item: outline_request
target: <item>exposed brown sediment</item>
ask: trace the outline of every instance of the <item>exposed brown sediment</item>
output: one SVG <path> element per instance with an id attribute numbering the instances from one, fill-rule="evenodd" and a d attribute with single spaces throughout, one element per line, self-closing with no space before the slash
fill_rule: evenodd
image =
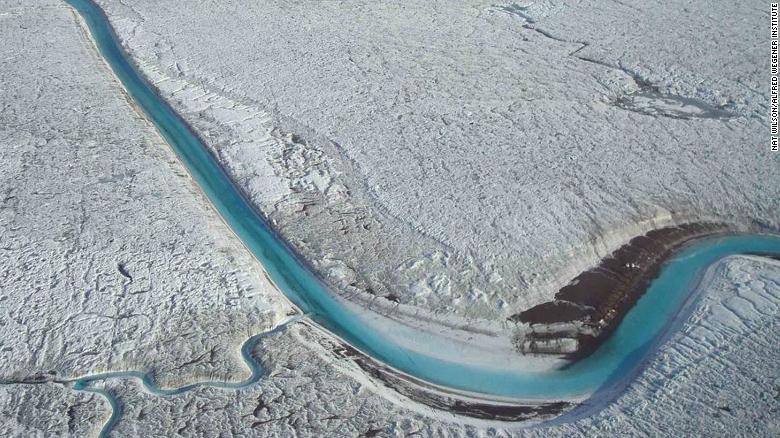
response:
<path id="1" fill-rule="evenodd" d="M 402 373 L 374 359 L 348 344 L 330 337 L 319 337 L 318 342 L 338 359 L 350 361 L 358 366 L 377 383 L 409 399 L 428 407 L 467 417 L 484 420 L 516 422 L 534 420 L 545 420 L 559 415 L 575 407 L 576 403 L 562 401 L 540 402 L 500 402 L 457 393 L 449 394 L 446 390 Z"/>
<path id="2" fill-rule="evenodd" d="M 663 264 L 682 246 L 696 239 L 728 232 L 729 226 L 719 223 L 689 223 L 650 231 L 642 236 L 635 237 L 604 259 L 595 267 L 579 275 L 556 293 L 554 300 L 533 307 L 510 317 L 512 321 L 530 324 L 531 330 L 514 338 L 515 346 L 521 352 L 525 353 L 562 355 L 571 360 L 578 360 L 591 354 L 618 326 L 626 314 L 646 291 L 653 279 L 657 277 Z"/>
<path id="3" fill-rule="evenodd" d="M 535 419 L 543 419 L 558 415 L 573 405 L 567 402 L 556 402 L 533 404 L 506 404 L 475 400 L 468 400 L 459 395 L 450 396 L 421 381 L 412 381 L 406 376 L 375 361 L 358 350 L 346 344 L 342 344 L 333 350 L 337 356 L 350 360 L 359 366 L 366 373 L 382 383 L 387 387 L 412 400 L 433 408 L 473 418 L 489 420 L 512 421 L 525 421 Z"/>
<path id="4" fill-rule="evenodd" d="M 598 265 L 578 275 L 556 293 L 554 300 L 540 304 L 510 317 L 512 321 L 530 325 L 531 330 L 515 338 L 515 345 L 519 352 L 562 356 L 573 361 L 589 356 L 608 338 L 658 275 L 666 262 L 685 245 L 701 238 L 727 234 L 732 231 L 730 226 L 722 223 L 698 222 L 660 228 L 634 238 L 600 261 Z M 558 416 L 576 407 L 579 403 L 562 401 L 538 402 L 499 402 L 448 391 L 402 373 L 375 360 L 349 345 L 339 341 L 322 339 L 323 345 L 338 358 L 353 362 L 375 381 L 407 398 L 429 407 L 476 419 L 520 422 L 532 420 L 543 420 Z"/>

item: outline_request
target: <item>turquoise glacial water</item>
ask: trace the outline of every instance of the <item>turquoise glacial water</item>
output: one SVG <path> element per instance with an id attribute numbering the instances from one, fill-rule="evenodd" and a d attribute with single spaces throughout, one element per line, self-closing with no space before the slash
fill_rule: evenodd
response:
<path id="1" fill-rule="evenodd" d="M 256 346 L 262 339 L 279 333 L 286 329 L 289 324 L 299 321 L 300 317 L 293 317 L 279 324 L 271 330 L 252 336 L 244 342 L 241 348 L 241 357 L 251 372 L 250 376 L 242 382 L 205 381 L 193 383 L 180 387 L 167 389 L 159 387 L 155 382 L 152 374 L 139 371 L 118 371 L 95 374 L 72 381 L 74 390 L 96 393 L 108 400 L 111 408 L 111 415 L 101 429 L 99 437 L 104 438 L 108 436 L 123 414 L 123 407 L 118 398 L 109 391 L 104 388 L 92 386 L 96 382 L 111 379 L 126 379 L 130 378 L 139 380 L 146 390 L 156 395 L 163 396 L 172 396 L 182 394 L 198 388 L 209 387 L 238 390 L 257 383 L 264 375 L 262 367 L 252 354 Z"/>
<path id="2" fill-rule="evenodd" d="M 704 270 L 722 257 L 748 252 L 764 252 L 780 254 L 780 238 L 761 235 L 742 235 L 708 239 L 687 248 L 670 261 L 645 295 L 627 315 L 617 330 L 594 354 L 566 369 L 538 372 L 479 367 L 453 361 L 446 361 L 404 348 L 369 326 L 342 304 L 269 226 L 244 197 L 200 140 L 165 101 L 161 99 L 128 61 L 120 48 L 104 13 L 89 0 L 66 0 L 86 21 L 101 53 L 132 98 L 155 125 L 225 221 L 260 262 L 283 293 L 314 321 L 352 345 L 380 361 L 417 378 L 448 388 L 504 398 L 528 399 L 562 399 L 589 394 L 614 384 L 637 369 L 682 307 Z"/>

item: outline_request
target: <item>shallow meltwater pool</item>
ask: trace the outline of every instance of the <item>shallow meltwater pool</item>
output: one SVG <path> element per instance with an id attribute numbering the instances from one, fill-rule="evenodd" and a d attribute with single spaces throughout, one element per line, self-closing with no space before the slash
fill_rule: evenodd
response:
<path id="1" fill-rule="evenodd" d="M 630 376 L 654 348 L 665 331 L 678 315 L 704 271 L 719 259 L 731 255 L 753 252 L 780 255 L 780 238 L 766 235 L 736 235 L 701 240 L 683 249 L 665 265 L 646 293 L 628 313 L 614 333 L 590 356 L 564 369 L 535 372 L 513 369 L 512 364 L 494 368 L 445 360 L 412 350 L 394 342 L 381 330 L 375 329 L 326 287 L 267 223 L 240 191 L 201 141 L 189 127 L 140 75 L 123 52 L 104 13 L 90 0 L 66 0 L 85 20 L 100 52 L 132 98 L 158 129 L 227 224 L 261 263 L 277 287 L 312 320 L 362 352 L 387 365 L 418 379 L 455 391 L 474 393 L 486 398 L 527 400 L 581 400 Z"/>

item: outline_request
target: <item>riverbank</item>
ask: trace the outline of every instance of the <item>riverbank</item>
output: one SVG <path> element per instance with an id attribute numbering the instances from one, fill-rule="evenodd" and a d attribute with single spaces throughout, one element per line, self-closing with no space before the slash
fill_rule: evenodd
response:
<path id="1" fill-rule="evenodd" d="M 219 267 L 207 263 L 188 270 L 180 251 L 193 251 L 192 243 L 183 238 L 143 241 L 144 236 L 165 234 L 157 225 L 176 223 L 175 215 L 163 221 L 159 212 L 142 209 L 130 222 L 144 226 L 126 227 L 133 208 L 155 206 L 154 198 L 175 199 L 176 212 L 197 219 L 184 195 L 158 190 L 190 187 L 185 173 L 173 158 L 144 161 L 127 152 L 158 153 L 166 149 L 152 131 L 142 126 L 130 130 L 122 127 L 133 108 L 124 105 L 107 120 L 94 120 L 116 104 L 89 100 L 103 96 L 100 77 L 112 77 L 99 61 L 90 65 L 91 44 L 72 32 L 68 13 L 61 6 L 49 5 L 44 9 L 27 6 L 2 11 L 0 19 L 21 25 L 3 27 L 11 36 L 4 41 L 24 40 L 23 48 L 38 56 L 14 52 L 1 63 L 3 79 L 19 85 L 5 89 L 10 105 L 0 112 L 3 127 L 12 127 L 4 177 L 31 176 L 23 183 L 9 183 L 1 212 L 14 226 L 1 229 L 9 258 L 0 259 L 3 272 L 23 272 L 0 297 L 13 313 L 2 330 L 31 329 L 2 337 L 0 353 L 9 355 L 8 345 L 43 345 L 31 356 L 12 354 L 12 360 L 32 360 L 36 363 L 16 372 L 17 378 L 2 381 L 0 400 L 4 411 L 0 432 L 26 435 L 56 432 L 78 434 L 92 429 L 80 421 L 96 424 L 108 406 L 94 397 L 60 397 L 62 391 L 43 382 L 23 383 L 29 369 L 46 376 L 76 374 L 87 375 L 134 366 L 175 386 L 199 379 L 237 381 L 247 375 L 236 346 L 255 330 L 260 331 L 284 308 L 270 308 L 258 319 L 256 304 L 265 300 L 267 289 L 250 287 L 262 274 L 241 275 L 241 248 L 221 247 L 207 261 L 226 255 L 230 268 L 222 278 Z M 453 436 L 476 433 L 474 423 L 463 415 L 495 419 L 477 424 L 495 431 L 514 427 L 495 420 L 510 420 L 519 403 L 499 403 L 494 395 L 488 404 L 441 401 L 435 410 L 410 411 L 398 406 L 412 406 L 415 402 L 401 397 L 393 406 L 362 367 L 353 374 L 341 372 L 356 356 L 350 353 L 334 359 L 332 351 L 302 348 L 299 342 L 309 328 L 294 329 L 250 353 L 268 368 L 268 376 L 254 385 L 237 391 L 205 387 L 176 395 L 162 396 L 146 392 L 134 379 L 108 378 L 99 389 L 117 399 L 125 413 L 116 424 L 118 434 L 154 434 L 163 431 L 212 436 L 229 430 L 257 434 L 335 435 L 437 433 Z M 771 273 L 766 267 L 725 276 L 743 300 L 745 288 L 756 292 L 747 305 L 724 301 L 713 309 L 734 309 L 739 315 L 726 328 L 714 328 L 714 348 L 723 334 L 740 333 L 733 345 L 742 345 L 766 325 L 754 325 L 772 316 Z M 713 424 L 733 430 L 761 430 L 769 424 L 754 416 L 742 415 L 751 422 L 718 422 L 717 413 L 740 409 L 702 393 L 700 384 L 692 397 L 667 406 L 666 413 L 689 401 L 714 400 L 711 408 L 696 406 Z M 630 410 L 619 402 L 609 418 L 623 419 L 617 425 L 596 415 L 584 422 L 543 431 L 552 435 L 599 429 L 599 420 L 621 428 L 632 428 Z M 641 378 L 636 385 L 643 391 L 626 393 L 640 407 L 665 391 Z M 150 186 L 156 189 L 139 204 L 132 201 L 136 196 L 145 195 L 143 180 L 160 172 L 159 163 L 170 165 L 175 175 Z M 772 388 L 756 362 L 750 370 L 756 381 L 740 380 L 740 388 Z M 766 346 L 750 342 L 749 354 L 729 355 L 730 360 L 754 356 L 758 350 L 771 359 L 772 336 Z M 39 76 L 44 86 L 37 89 L 22 58 L 51 73 Z M 704 363 L 720 351 L 675 355 L 671 344 L 672 356 Z M 111 165 L 133 166 L 141 161 L 146 172 L 137 177 Z M 62 68 L 93 66 L 98 74 L 64 74 Z M 48 177 L 39 177 L 44 168 L 79 163 L 75 168 L 59 168 Z M 112 151 L 99 173 L 89 171 L 105 152 Z M 68 202 L 79 201 L 73 215 L 53 216 L 51 212 L 68 212 Z M 207 221 L 194 229 L 220 229 L 221 223 Z M 691 373 L 671 373 L 659 382 L 686 377 Z M 669 358 L 665 357 L 647 371 L 663 370 Z M 706 380 L 704 388 L 723 388 L 723 382 Z M 186 236 L 193 232 L 187 225 L 170 236 Z M 69 58 L 67 63 L 50 62 L 53 54 Z M 83 40 L 79 54 L 66 49 Z M 208 278 L 220 281 L 198 290 Z M 713 321 L 730 321 L 720 315 L 709 315 Z M 46 268 L 62 267 L 47 278 Z M 54 152 L 76 155 L 52 159 Z M 749 303 L 766 313 L 753 314 Z M 43 218 L 46 226 L 28 226 Z M 122 94 L 116 87 L 108 95 L 116 97 Z M 154 141 L 137 143 L 149 134 Z M 125 238 L 119 231 L 140 234 Z M 85 294 L 65 296 L 74 289 Z M 686 421 L 678 417 L 664 425 Z M 66 248 L 62 264 L 57 255 Z M 47 210 L 30 213 L 37 205 Z M 63 403 L 40 403 L 53 398 Z M 241 312 L 255 316 L 241 320 Z M 64 125 L 46 125 L 54 119 Z M 107 235 L 115 236 L 105 248 Z M 727 394 L 726 400 L 743 400 Z M 760 399 L 747 404 L 759 407 Z M 38 260 L 42 246 L 48 249 Z M 42 323 L 51 330 L 38 330 Z M 469 398 L 455 391 L 460 400 Z M 25 264 L 14 268 L 17 259 Z M 109 147 L 119 141 L 123 147 Z M 225 333 L 224 327 L 238 328 Z"/>
<path id="2" fill-rule="evenodd" d="M 544 354 L 561 355 L 572 361 L 579 360 L 592 354 L 613 333 L 624 317 L 648 289 L 663 267 L 676 252 L 698 240 L 727 235 L 730 228 L 727 224 L 701 223 L 692 223 L 652 230 L 642 236 L 635 237 L 605 258 L 596 266 L 577 276 L 554 296 L 556 300 L 541 304 L 510 317 L 512 321 L 531 325 L 531 331 L 516 337 L 515 343 L 519 351 L 529 354 Z"/>
<path id="3" fill-rule="evenodd" d="M 489 366 L 475 365 L 469 346 L 462 343 L 460 351 L 444 351 L 439 347 L 422 351 L 410 348 L 408 342 L 395 342 L 386 330 L 377 330 L 375 320 L 380 318 L 355 309 L 354 305 L 330 292 L 325 283 L 319 280 L 248 202 L 200 140 L 190 129 L 138 74 L 126 58 L 117 43 L 105 16 L 94 4 L 81 0 L 70 0 L 85 16 L 98 46 L 128 91 L 157 126 L 226 222 L 261 263 L 279 289 L 311 319 L 360 350 L 389 366 L 414 377 L 454 391 L 525 400 L 577 399 L 621 377 L 618 371 L 626 368 L 633 369 L 645 359 L 645 354 L 637 356 L 634 352 L 655 338 L 666 320 L 674 315 L 678 308 L 674 305 L 687 296 L 689 280 L 720 257 L 747 249 L 774 251 L 780 240 L 766 236 L 745 236 L 707 242 L 684 251 L 696 255 L 668 265 L 673 273 L 660 276 L 658 281 L 670 283 L 675 299 L 659 303 L 658 288 L 652 288 L 644 298 L 645 307 L 628 313 L 625 320 L 654 322 L 639 329 L 635 326 L 620 327 L 605 344 L 620 348 L 599 348 L 600 352 L 563 370 L 528 372 L 506 363 L 496 363 Z M 407 334 L 410 328 L 396 325 L 394 332 Z M 435 344 L 422 342 L 427 348 Z"/>
<path id="4" fill-rule="evenodd" d="M 751 145 L 760 144 L 762 96 L 750 90 L 761 89 L 762 77 L 743 68 L 766 61 L 756 48 L 763 37 L 754 24 L 762 19 L 758 11 L 741 3 L 718 6 L 742 18 L 724 50 L 706 50 L 714 65 L 730 65 L 730 69 L 702 69 L 699 56 L 723 16 L 707 16 L 706 22 L 693 21 L 681 6 L 637 4 L 647 20 L 635 23 L 636 13 L 626 8 L 608 9 L 593 1 L 549 10 L 537 3 L 522 13 L 534 16 L 533 26 L 500 2 L 472 1 L 455 6 L 411 0 L 395 5 L 375 4 L 352 8 L 332 2 L 315 9 L 296 2 L 249 5 L 226 1 L 217 5 L 199 4 L 183 11 L 152 1 L 101 1 L 127 50 L 149 81 L 204 140 L 233 179 L 275 228 L 343 298 L 413 324 L 421 317 L 441 326 L 458 326 L 495 333 L 511 329 L 505 318 L 554 298 L 557 290 L 631 239 L 654 229 L 690 222 L 723 222 L 745 227 L 755 219 L 777 227 L 780 195 L 765 182 L 777 178 L 780 162 Z M 716 108 L 727 104 L 728 118 L 680 117 L 652 108 L 675 96 L 694 98 Z M 610 34 L 617 25 L 643 30 L 629 41 Z M 567 25 L 589 35 L 585 48 L 576 34 L 566 35 Z M 625 109 L 628 101 L 647 106 L 647 111 Z M 632 60 L 622 68 L 615 56 L 622 53 Z M 593 26 L 581 27 L 575 17 L 585 17 Z M 678 44 L 696 34 L 695 44 Z M 562 33 L 548 33 L 547 22 Z M 656 40 L 652 48 L 636 42 Z M 289 35 L 280 28 L 297 29 Z"/>

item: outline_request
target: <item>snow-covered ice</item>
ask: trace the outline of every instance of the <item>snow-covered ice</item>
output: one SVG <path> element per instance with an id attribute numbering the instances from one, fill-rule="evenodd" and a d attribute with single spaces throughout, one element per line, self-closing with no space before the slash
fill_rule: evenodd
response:
<path id="1" fill-rule="evenodd" d="M 322 2 L 297 2 L 161 4 L 157 2 L 100 0 L 123 43 L 140 68 L 208 142 L 256 204 L 329 281 L 354 300 L 396 312 L 436 314 L 444 322 L 456 315 L 490 324 L 550 298 L 558 288 L 630 238 L 669 223 L 692 220 L 726 221 L 739 228 L 757 222 L 777 227 L 778 187 L 767 182 L 779 176 L 780 159 L 765 149 L 767 94 L 768 57 L 760 50 L 762 13 L 756 2 L 663 2 L 498 4 L 484 1 Z"/>
<path id="2" fill-rule="evenodd" d="M 757 3 L 645 2 L 507 4 L 405 1 L 392 3 L 345 2 L 190 3 L 99 0 L 140 69 L 216 151 L 233 176 L 284 235 L 347 297 L 374 310 L 402 309 L 403 317 L 502 330 L 505 316 L 549 298 L 557 287 L 639 232 L 682 219 L 718 219 L 746 227 L 751 221 L 778 226 L 777 156 L 764 156 L 767 60 L 761 48 L 764 14 Z M 0 245 L 0 436 L 95 435 L 111 409 L 98 395 L 76 391 L 57 381 L 107 371 L 151 369 L 158 384 L 176 386 L 204 379 L 238 381 L 249 375 L 237 349 L 246 338 L 274 326 L 293 310 L 265 279 L 260 267 L 223 224 L 152 126 L 139 115 L 95 50 L 78 17 L 60 1 L 0 2 Z M 116 435 L 389 436 L 516 436 L 738 434 L 779 435 L 780 265 L 765 258 L 733 257 L 714 266 L 700 287 L 701 298 L 636 380 L 616 401 L 579 419 L 528 430 L 507 423 L 473 422 L 421 407 L 383 388 L 349 362 L 339 361 L 318 344 L 319 333 L 297 323 L 254 351 L 269 374 L 255 386 L 237 391 L 204 387 L 172 398 L 145 393 L 135 380 L 111 379 L 104 384 L 125 406 Z"/>
<path id="3" fill-rule="evenodd" d="M 55 373 L 58 379 L 117 369 L 152 369 L 161 384 L 175 384 L 209 376 L 240 381 L 247 372 L 237 349 L 247 337 L 271 327 L 291 309 L 266 281 L 259 266 L 216 215 L 166 144 L 126 99 L 118 83 L 98 55 L 74 12 L 58 1 L 47 6 L 4 7 L 0 34 L 7 54 L 0 63 L 0 101 L 4 103 L 0 121 L 0 185 L 3 197 L 0 212 L 0 313 L 0 379 L 19 380 L 37 373 Z"/>

